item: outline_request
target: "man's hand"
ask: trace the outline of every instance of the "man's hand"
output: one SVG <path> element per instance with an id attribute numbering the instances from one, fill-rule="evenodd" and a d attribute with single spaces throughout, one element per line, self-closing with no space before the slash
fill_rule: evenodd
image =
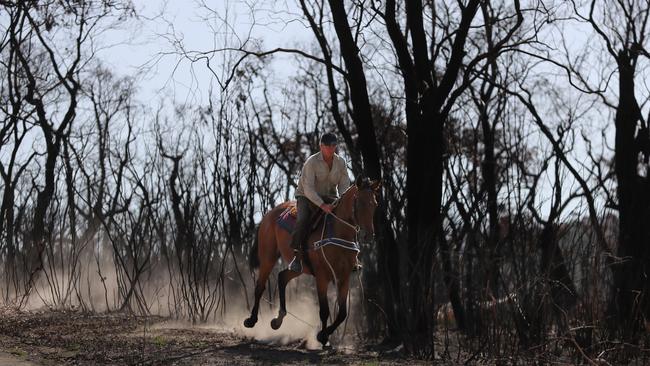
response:
<path id="1" fill-rule="evenodd" d="M 333 209 L 333 206 L 329 204 L 325 203 L 324 203 L 320 205 L 320 208 L 325 212 L 329 214 L 331 214 Z"/>

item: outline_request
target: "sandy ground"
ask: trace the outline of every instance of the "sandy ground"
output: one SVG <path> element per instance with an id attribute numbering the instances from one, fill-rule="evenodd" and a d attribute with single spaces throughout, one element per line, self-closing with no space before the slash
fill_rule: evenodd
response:
<path id="1" fill-rule="evenodd" d="M 287 318 L 279 331 L 272 331 L 268 323 L 270 316 L 266 316 L 252 329 L 246 329 L 238 323 L 245 317 L 233 317 L 231 325 L 211 324 L 197 326 L 161 317 L 143 317 L 126 314 L 93 314 L 71 311 L 22 311 L 0 308 L 0 366 L 67 365 L 301 365 L 307 364 L 372 366 L 401 364 L 410 365 L 431 365 L 431 361 L 420 361 L 405 357 L 399 349 L 381 348 L 365 345 L 351 330 L 329 339 L 333 345 L 324 349 L 314 338 L 315 328 L 312 319 Z M 529 352 L 498 357 L 466 352 L 458 332 L 442 332 L 437 336 L 436 347 L 438 354 L 434 363 L 438 365 L 492 365 L 496 364 L 511 365 L 544 364 L 569 365 L 586 361 L 579 357 L 555 355 L 542 351 Z M 650 358 L 640 357 L 626 364 L 645 365 Z M 609 364 L 592 355 L 591 364 Z"/>
<path id="2" fill-rule="evenodd" d="M 29 366 L 36 365 L 36 364 L 29 361 L 23 360 L 19 355 L 15 355 L 10 353 L 0 352 L 0 366 Z"/>
<path id="3" fill-rule="evenodd" d="M 359 365 L 426 364 L 403 358 L 399 352 L 381 351 L 372 351 L 362 346 L 335 346 L 325 349 L 295 337 L 276 337 L 256 339 L 237 330 L 214 326 L 195 327 L 160 317 L 139 317 L 123 314 L 86 314 L 78 312 L 21 312 L 5 310 L 0 312 L 0 365 L 80 365 L 90 364 L 113 365 L 221 365 L 294 364 L 346 364 Z"/>

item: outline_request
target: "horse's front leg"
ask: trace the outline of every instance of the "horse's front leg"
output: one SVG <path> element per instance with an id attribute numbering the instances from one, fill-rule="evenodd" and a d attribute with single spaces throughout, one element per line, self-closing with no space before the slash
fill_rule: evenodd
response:
<path id="1" fill-rule="evenodd" d="M 327 323 L 330 314 L 328 301 L 327 296 L 327 290 L 329 282 L 327 278 L 322 278 L 316 277 L 318 298 L 320 310 L 319 313 L 322 324 L 321 330 L 317 335 L 317 340 L 324 346 L 327 344 L 329 335 L 326 333 Z"/>
<path id="2" fill-rule="evenodd" d="M 300 273 L 297 273 L 288 269 L 285 269 L 278 274 L 278 282 L 280 303 L 280 307 L 278 317 L 273 319 L 271 322 L 271 326 L 275 331 L 282 325 L 283 319 L 286 315 L 286 289 L 288 282 L 300 275 Z"/>
<path id="3" fill-rule="evenodd" d="M 324 332 L 328 338 L 347 317 L 347 299 L 349 291 L 349 275 L 339 283 L 338 288 L 337 294 L 338 310 L 337 316 L 333 323 L 329 327 L 324 328 Z"/>

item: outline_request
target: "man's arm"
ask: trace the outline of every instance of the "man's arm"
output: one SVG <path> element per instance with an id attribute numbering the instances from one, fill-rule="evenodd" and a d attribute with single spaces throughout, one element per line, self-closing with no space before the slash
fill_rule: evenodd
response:
<path id="1" fill-rule="evenodd" d="M 305 196 L 317 206 L 320 207 L 324 202 L 322 198 L 318 194 L 315 189 L 315 172 L 312 165 L 307 163 L 303 166 L 303 170 L 301 174 L 301 179 L 303 179 L 303 188 Z"/>

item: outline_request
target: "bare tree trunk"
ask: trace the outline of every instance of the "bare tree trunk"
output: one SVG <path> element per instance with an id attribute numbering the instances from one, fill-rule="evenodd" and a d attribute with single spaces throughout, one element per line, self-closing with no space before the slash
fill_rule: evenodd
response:
<path id="1" fill-rule="evenodd" d="M 381 173 L 380 164 L 376 139 L 366 81 L 363 65 L 359 56 L 359 50 L 353 38 L 343 0 L 329 0 L 336 32 L 340 43 L 342 55 L 348 72 L 346 78 L 350 87 L 351 100 L 353 107 L 353 117 L 359 136 L 359 148 L 363 157 L 364 172 L 370 179 L 381 179 Z M 377 216 L 383 216 L 379 212 Z"/>
<path id="2" fill-rule="evenodd" d="M 344 2 L 340 0 L 329 0 L 335 28 L 339 41 L 342 55 L 348 72 L 346 78 L 350 88 L 351 100 L 353 107 L 353 119 L 359 135 L 358 147 L 363 158 L 363 168 L 366 175 L 373 179 L 381 178 L 381 169 L 375 132 L 363 65 L 359 56 L 359 50 L 354 40 L 348 20 Z M 394 234 L 389 228 L 390 224 L 387 220 L 386 205 L 380 204 L 375 215 L 375 227 L 380 228 L 377 239 L 378 271 L 384 274 L 386 280 L 382 281 L 382 288 L 384 295 L 383 307 L 386 312 L 387 318 L 388 338 L 393 337 L 398 331 L 394 328 L 398 323 L 397 314 L 398 310 L 396 306 L 397 298 L 388 294 L 396 295 L 399 279 L 397 278 L 399 265 Z"/>
<path id="3" fill-rule="evenodd" d="M 615 147 L 615 169 L 618 185 L 617 190 L 619 202 L 619 235 L 618 256 L 620 260 L 612 265 L 614 283 L 608 313 L 613 316 L 610 323 L 613 331 L 621 335 L 624 339 L 633 340 L 643 328 L 643 319 L 650 317 L 650 282 L 647 278 L 647 274 L 650 270 L 650 226 L 648 222 L 650 215 L 650 180 L 638 174 L 639 154 L 643 152 L 647 156 L 648 152 L 640 150 L 643 145 L 638 142 L 649 139 L 647 127 L 636 130 L 641 115 L 635 96 L 634 74 L 637 56 L 630 55 L 631 51 L 626 49 L 620 51 L 616 59 L 619 73 L 619 103 L 616 110 L 615 123 L 616 128 Z"/>

